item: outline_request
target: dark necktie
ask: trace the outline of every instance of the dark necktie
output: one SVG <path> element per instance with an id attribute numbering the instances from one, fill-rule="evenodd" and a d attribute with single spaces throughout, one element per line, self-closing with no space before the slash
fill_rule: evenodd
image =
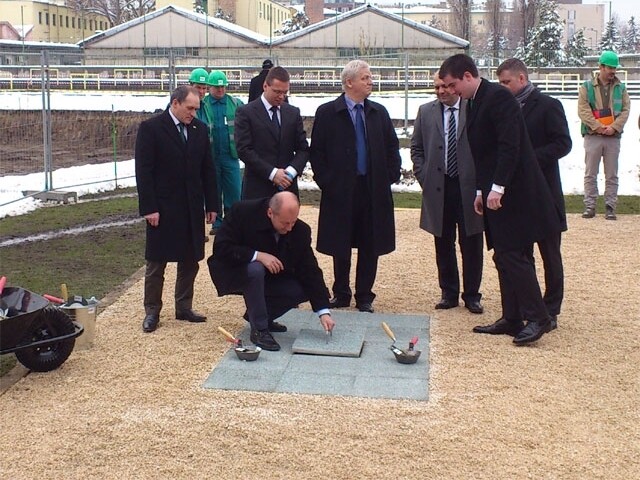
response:
<path id="1" fill-rule="evenodd" d="M 276 106 L 272 106 L 270 110 L 272 111 L 272 113 L 271 120 L 275 127 L 278 132 L 280 131 L 280 122 L 278 121 L 278 117 L 277 113 L 278 111 L 278 107 Z"/>
<path id="2" fill-rule="evenodd" d="M 178 123 L 178 128 L 181 140 L 186 144 L 187 142 L 186 136 L 185 134 L 186 126 L 181 122 Z"/>
<path id="3" fill-rule="evenodd" d="M 458 176 L 457 155 L 456 132 L 457 134 L 455 115 L 455 107 L 449 107 L 448 110 L 450 112 L 448 125 L 447 140 L 447 175 L 452 178 Z"/>
<path id="4" fill-rule="evenodd" d="M 367 175 L 367 147 L 366 134 L 363 116 L 363 105 L 356 103 L 355 108 L 356 145 L 357 157 L 357 175 Z"/>

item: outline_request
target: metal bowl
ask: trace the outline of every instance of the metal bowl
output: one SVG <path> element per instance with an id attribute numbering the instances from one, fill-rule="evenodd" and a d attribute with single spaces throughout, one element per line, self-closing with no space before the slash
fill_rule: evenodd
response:
<path id="1" fill-rule="evenodd" d="M 421 350 L 412 350 L 406 351 L 395 348 L 396 349 L 392 349 L 396 359 L 399 363 L 406 364 L 412 364 L 416 363 L 421 354 Z"/>
<path id="2" fill-rule="evenodd" d="M 234 348 L 235 353 L 240 360 L 247 361 L 253 361 L 257 360 L 262 349 L 257 346 L 253 347 L 238 347 Z"/>

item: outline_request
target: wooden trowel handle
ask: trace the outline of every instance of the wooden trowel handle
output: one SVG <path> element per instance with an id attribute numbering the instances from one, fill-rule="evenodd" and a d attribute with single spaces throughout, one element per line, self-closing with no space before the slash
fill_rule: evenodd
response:
<path id="1" fill-rule="evenodd" d="M 232 334 L 222 327 L 220 326 L 217 327 L 217 328 L 219 332 L 223 334 L 228 340 L 235 343 L 236 342 L 236 338 Z"/>
<path id="2" fill-rule="evenodd" d="M 383 329 L 385 332 L 394 343 L 396 340 L 395 336 L 393 332 L 390 328 L 386 323 L 387 322 L 382 322 L 381 325 Z"/>

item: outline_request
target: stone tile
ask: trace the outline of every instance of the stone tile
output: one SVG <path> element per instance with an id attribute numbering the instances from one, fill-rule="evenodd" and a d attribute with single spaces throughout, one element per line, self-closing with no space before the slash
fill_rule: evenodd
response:
<path id="1" fill-rule="evenodd" d="M 292 352 L 315 355 L 355 357 L 360 356 L 364 340 L 364 326 L 354 330 L 354 326 L 347 328 L 335 328 L 333 335 L 329 336 L 321 329 L 301 329 L 292 347 Z"/>

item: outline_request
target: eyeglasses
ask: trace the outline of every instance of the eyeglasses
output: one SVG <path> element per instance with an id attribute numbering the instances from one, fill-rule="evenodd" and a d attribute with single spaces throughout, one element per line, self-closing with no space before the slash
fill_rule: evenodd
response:
<path id="1" fill-rule="evenodd" d="M 287 91 L 273 89 L 273 88 L 269 86 L 270 90 L 277 96 L 287 96 L 289 92 Z"/>

